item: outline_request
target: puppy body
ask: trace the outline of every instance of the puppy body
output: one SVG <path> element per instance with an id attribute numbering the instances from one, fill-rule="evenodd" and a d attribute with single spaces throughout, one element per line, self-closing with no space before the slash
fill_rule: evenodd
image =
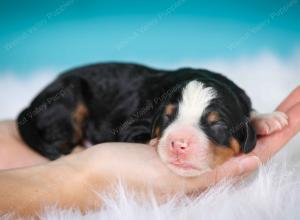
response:
<path id="1" fill-rule="evenodd" d="M 32 102 L 18 117 L 18 127 L 22 137 L 27 144 L 40 153 L 50 159 L 57 159 L 60 155 L 70 153 L 74 147 L 87 141 L 93 144 L 108 142 L 129 142 L 148 143 L 151 138 L 159 138 L 158 151 L 162 159 L 170 156 L 167 147 L 176 155 L 186 155 L 186 152 L 179 152 L 185 141 L 191 139 L 191 133 L 202 138 L 193 143 L 198 145 L 203 142 L 203 147 L 209 149 L 210 160 L 204 162 L 208 166 L 214 166 L 220 163 L 239 152 L 249 152 L 254 148 L 256 141 L 255 131 L 249 122 L 252 109 L 251 101 L 244 91 L 224 76 L 206 70 L 186 68 L 171 71 L 154 69 L 140 65 L 116 63 L 108 63 L 87 66 L 71 70 L 61 75 L 41 92 Z M 179 149 L 174 150 L 174 145 L 178 146 L 178 136 L 169 141 L 170 137 L 184 127 L 192 132 L 181 138 Z M 204 154 L 209 154 L 207 149 Z"/>

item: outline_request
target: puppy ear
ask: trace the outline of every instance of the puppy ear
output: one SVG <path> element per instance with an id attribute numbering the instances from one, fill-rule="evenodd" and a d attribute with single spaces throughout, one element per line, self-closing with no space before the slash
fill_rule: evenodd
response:
<path id="1" fill-rule="evenodd" d="M 246 124 L 245 122 L 245 126 L 243 126 L 240 132 L 242 133 L 239 135 L 241 139 L 241 145 L 242 143 L 241 151 L 245 153 L 249 153 L 250 152 L 255 148 L 257 140 L 256 133 L 254 129 L 249 121 L 248 120 Z"/>

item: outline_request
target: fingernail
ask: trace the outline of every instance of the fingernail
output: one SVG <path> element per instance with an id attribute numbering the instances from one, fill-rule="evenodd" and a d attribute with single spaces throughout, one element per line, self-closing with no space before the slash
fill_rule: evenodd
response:
<path id="1" fill-rule="evenodd" d="M 261 163 L 260 159 L 256 156 L 246 156 L 245 158 L 241 159 L 239 163 L 240 163 L 240 171 L 241 175 L 242 173 L 246 173 L 254 170 L 258 168 L 261 164 Z"/>

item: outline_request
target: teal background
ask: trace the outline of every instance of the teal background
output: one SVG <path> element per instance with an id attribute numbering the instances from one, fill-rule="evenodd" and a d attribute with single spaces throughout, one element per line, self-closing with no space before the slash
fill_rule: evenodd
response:
<path id="1" fill-rule="evenodd" d="M 111 1 L 55 0 L 49 1 L 29 0 L 25 1 L 7 0 L 0 0 L 0 25 L 1 29 L 0 42 L 0 76 L 12 71 L 16 75 L 28 75 L 33 71 L 44 68 L 62 69 L 89 63 L 103 61 L 131 61 L 149 64 L 174 63 L 184 60 L 233 58 L 245 55 L 254 55 L 263 50 L 269 50 L 287 59 L 299 45 L 300 39 L 300 5 L 298 0 L 284 1 L 233 1 L 197 1 L 193 0 L 139 1 Z"/>

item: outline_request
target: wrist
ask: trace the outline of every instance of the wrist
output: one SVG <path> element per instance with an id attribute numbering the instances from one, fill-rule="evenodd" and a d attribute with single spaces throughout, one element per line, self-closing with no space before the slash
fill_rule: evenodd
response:
<path id="1" fill-rule="evenodd" d="M 72 195 L 74 201 L 78 201 L 78 205 L 81 207 L 93 207 L 98 206 L 100 201 L 98 195 L 97 197 L 97 192 L 102 192 L 107 189 L 112 181 L 111 176 L 113 175 L 107 175 L 110 173 L 105 164 L 105 152 L 102 153 L 102 149 L 87 149 L 79 153 L 73 154 L 63 157 L 55 162 L 58 164 L 53 164 L 53 166 L 61 166 L 63 168 L 56 169 L 58 173 L 62 169 L 65 176 L 71 180 L 69 181 L 64 181 L 64 186 L 62 187 L 65 193 Z"/>
<path id="2" fill-rule="evenodd" d="M 71 158 L 62 158 L 52 162 L 46 165 L 45 170 L 46 168 L 47 175 L 46 173 L 47 182 L 49 182 L 48 187 L 49 192 L 53 191 L 56 195 L 53 200 L 53 202 L 57 202 L 63 207 L 68 207 L 72 203 L 76 206 L 76 201 L 80 198 L 77 198 L 85 193 L 83 193 L 85 182 L 85 173 L 80 170 L 76 165 Z"/>

